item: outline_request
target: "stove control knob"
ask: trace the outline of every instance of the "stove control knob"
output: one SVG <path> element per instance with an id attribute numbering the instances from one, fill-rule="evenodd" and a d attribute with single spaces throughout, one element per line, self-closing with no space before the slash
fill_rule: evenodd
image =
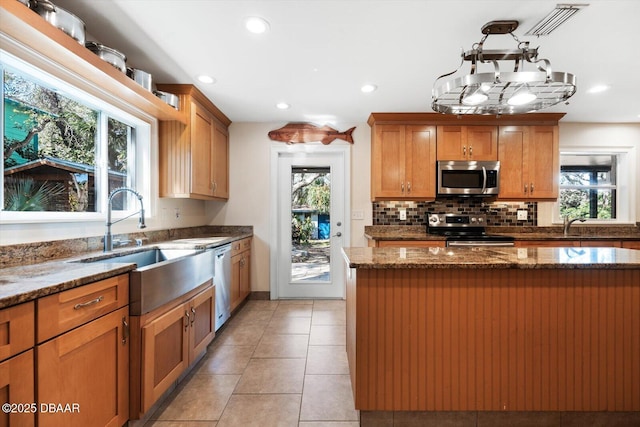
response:
<path id="1" fill-rule="evenodd" d="M 430 215 L 429 218 L 429 223 L 433 224 L 437 224 L 439 220 L 437 215 Z"/>
<path id="2" fill-rule="evenodd" d="M 484 222 L 483 221 L 483 218 L 481 217 L 480 217 L 476 220 L 480 223 Z"/>
<path id="3" fill-rule="evenodd" d="M 476 223 L 476 218 L 475 217 L 471 217 L 471 223 Z"/>

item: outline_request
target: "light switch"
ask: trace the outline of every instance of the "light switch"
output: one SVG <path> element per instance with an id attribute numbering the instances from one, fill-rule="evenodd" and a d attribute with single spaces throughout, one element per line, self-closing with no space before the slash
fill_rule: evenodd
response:
<path id="1" fill-rule="evenodd" d="M 517 210 L 517 220 L 520 221 L 526 221 L 528 218 L 528 211 L 526 210 Z"/>
<path id="2" fill-rule="evenodd" d="M 363 220 L 364 218 L 364 212 L 360 210 L 354 210 L 351 215 L 351 219 L 356 220 Z"/>
<path id="3" fill-rule="evenodd" d="M 399 219 L 403 221 L 407 219 L 406 214 L 406 209 L 404 208 L 400 208 L 399 211 Z"/>

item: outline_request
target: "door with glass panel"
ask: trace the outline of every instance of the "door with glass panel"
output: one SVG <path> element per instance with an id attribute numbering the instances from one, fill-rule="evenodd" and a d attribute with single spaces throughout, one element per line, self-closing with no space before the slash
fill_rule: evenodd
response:
<path id="1" fill-rule="evenodd" d="M 340 155 L 303 153 L 281 153 L 278 163 L 278 251 L 277 274 L 278 294 L 279 298 L 343 298 L 344 292 L 343 264 L 341 253 L 345 235 L 344 191 L 345 185 L 343 160 Z"/>

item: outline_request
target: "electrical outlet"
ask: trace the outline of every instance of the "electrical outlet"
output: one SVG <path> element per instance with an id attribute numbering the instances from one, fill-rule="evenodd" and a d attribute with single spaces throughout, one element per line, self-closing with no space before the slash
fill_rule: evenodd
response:
<path id="1" fill-rule="evenodd" d="M 406 214 L 406 209 L 404 208 L 400 208 L 399 211 L 399 219 L 403 221 L 407 219 Z"/>
<path id="2" fill-rule="evenodd" d="M 180 208 L 176 207 L 175 210 L 175 218 L 178 219 L 180 218 Z"/>
<path id="3" fill-rule="evenodd" d="M 517 210 L 517 220 L 520 221 L 526 221 L 528 218 L 528 211 L 526 210 Z"/>

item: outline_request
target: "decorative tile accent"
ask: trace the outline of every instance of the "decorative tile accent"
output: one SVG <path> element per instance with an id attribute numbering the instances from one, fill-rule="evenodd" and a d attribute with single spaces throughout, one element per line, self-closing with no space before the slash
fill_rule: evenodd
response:
<path id="1" fill-rule="evenodd" d="M 428 202 L 398 201 L 373 202 L 373 225 L 400 225 L 404 226 L 417 225 L 426 226 L 425 215 L 433 213 L 443 214 L 448 213 L 485 215 L 487 219 L 487 226 L 531 227 L 537 225 L 537 202 L 492 202 L 479 198 L 470 198 L 450 197 Z M 527 210 L 528 219 L 524 221 L 517 221 L 517 210 Z M 407 221 L 400 221 L 399 216 L 399 208 L 406 208 Z"/>

